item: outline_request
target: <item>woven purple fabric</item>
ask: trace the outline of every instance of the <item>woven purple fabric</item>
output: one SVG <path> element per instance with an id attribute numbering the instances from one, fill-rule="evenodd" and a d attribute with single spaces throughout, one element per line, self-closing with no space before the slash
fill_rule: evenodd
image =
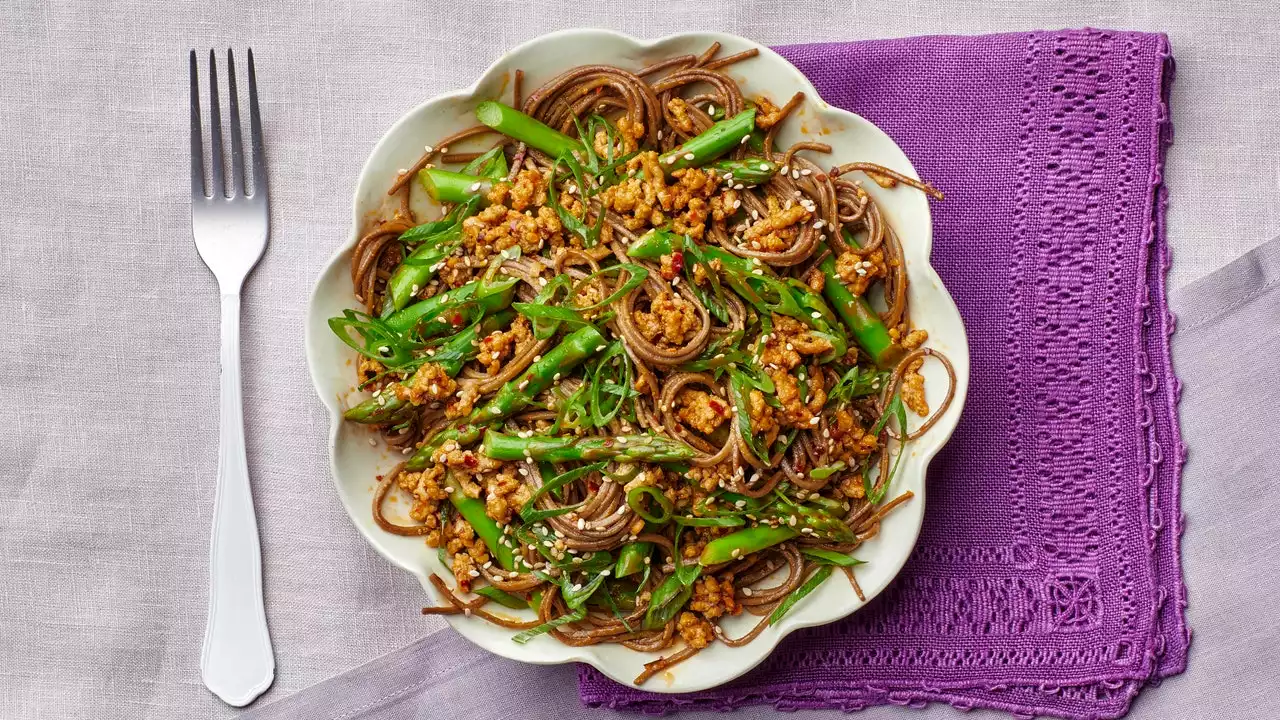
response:
<path id="1" fill-rule="evenodd" d="M 691 707 L 728 708 L 765 702 L 786 709 L 948 702 L 960 708 L 989 707 L 1026 715 L 1096 718 L 1121 717 L 1143 685 L 1184 670 L 1189 639 L 1178 547 L 1182 527 L 1178 481 L 1184 452 L 1175 415 L 1179 387 L 1170 365 L 1168 343 L 1174 321 L 1166 306 L 1163 157 L 1172 134 L 1166 105 L 1174 67 L 1164 35 L 1084 30 L 971 37 L 940 37 L 783 47 L 779 51 L 810 77 L 826 101 L 860 114 L 887 131 L 947 198 L 934 206 L 934 264 L 958 304 L 968 329 L 972 354 L 971 390 L 959 429 L 931 466 L 925 524 L 917 548 L 899 578 L 872 604 L 840 623 L 795 633 L 756 671 L 719 689 L 688 695 L 659 695 L 623 687 L 582 665 L 579 690 L 585 704 L 659 712 Z"/>

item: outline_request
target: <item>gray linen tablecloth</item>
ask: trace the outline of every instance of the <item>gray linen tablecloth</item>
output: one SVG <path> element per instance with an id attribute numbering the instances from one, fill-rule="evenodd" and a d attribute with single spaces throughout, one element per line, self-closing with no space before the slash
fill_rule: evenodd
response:
<path id="1" fill-rule="evenodd" d="M 269 251 L 244 290 L 244 389 L 249 455 L 262 534 L 267 605 L 278 665 L 276 686 L 260 702 L 273 701 L 442 629 L 441 621 L 417 616 L 421 589 L 371 551 L 345 517 L 327 477 L 326 416 L 312 395 L 300 344 L 305 300 L 319 266 L 346 235 L 352 182 L 372 144 L 400 114 L 426 97 L 467 84 L 507 46 L 563 26 L 606 26 L 646 36 L 709 26 L 773 43 L 1090 25 L 1166 31 L 1179 61 L 1172 108 L 1178 137 L 1169 155 L 1171 283 L 1176 289 L 1224 265 L 1280 230 L 1280 80 L 1280 20 L 1273 2 L 1162 4 L 1132 0 L 1027 2 L 995 8 L 975 0 L 822 2 L 686 2 L 662 10 L 538 2 L 462 4 L 276 2 L 237 7 L 138 1 L 78 5 L 18 1 L 0 4 L 0 303 L 8 322 L 0 387 L 0 718 L 111 718 L 234 717 L 200 683 L 197 665 L 206 604 L 207 542 L 215 464 L 218 313 L 214 283 L 195 256 L 189 233 L 186 49 L 252 45 L 258 60 L 269 156 L 274 233 Z M 1279 385 L 1269 357 L 1241 354 L 1250 333 L 1276 333 L 1274 305 L 1269 321 L 1229 332 L 1217 321 L 1190 330 L 1187 309 L 1175 353 L 1193 332 L 1214 333 L 1232 365 L 1202 376 L 1174 355 L 1188 387 L 1184 408 L 1218 408 L 1183 415 L 1191 452 L 1183 503 L 1190 518 L 1184 548 L 1196 640 L 1188 673 L 1139 698 L 1135 717 L 1280 717 L 1276 696 L 1259 694 L 1276 672 L 1273 598 L 1280 587 L 1273 561 L 1280 521 L 1270 437 L 1263 435 L 1263 399 Z M 474 653 L 465 657 L 499 683 L 514 677 L 563 688 L 549 714 L 582 716 L 567 667 L 520 674 L 517 666 Z M 440 699 L 455 707 L 475 707 L 475 684 L 460 683 Z M 1211 454 L 1246 438 L 1255 452 Z M 958 717 L 951 709 L 937 708 L 908 717 Z M 869 717 L 902 716 L 902 709 L 867 710 Z M 426 640 L 466 647 L 447 635 Z M 1225 305 L 1214 291 L 1201 304 Z"/>

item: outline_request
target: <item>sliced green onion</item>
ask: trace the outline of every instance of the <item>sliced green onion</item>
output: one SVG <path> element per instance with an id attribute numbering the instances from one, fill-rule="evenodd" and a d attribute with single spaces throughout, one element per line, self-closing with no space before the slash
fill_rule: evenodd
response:
<path id="1" fill-rule="evenodd" d="M 675 515 L 671 519 L 678 525 L 697 527 L 735 527 L 744 525 L 745 521 L 742 517 L 732 516 L 704 517 L 698 517 Z"/>
<path id="2" fill-rule="evenodd" d="M 776 624 L 794 605 L 814 590 L 831 575 L 833 569 L 831 565 L 822 565 L 817 570 L 807 581 L 788 595 L 769 617 L 768 621 L 770 625 Z"/>
<path id="3" fill-rule="evenodd" d="M 474 590 L 475 594 L 485 597 L 506 607 L 514 609 L 525 609 L 529 607 L 529 603 L 518 597 L 492 586 L 487 585 Z"/>
<path id="4" fill-rule="evenodd" d="M 670 520 L 673 508 L 671 501 L 659 490 L 652 486 L 638 486 L 628 491 L 626 498 L 628 506 L 638 515 L 645 520 L 657 524 L 664 524 Z M 648 508 L 642 496 L 648 496 L 657 507 L 661 510 L 661 514 L 655 514 Z"/>
<path id="5" fill-rule="evenodd" d="M 505 179 L 510 171 L 508 165 L 502 145 L 491 149 L 473 160 L 464 167 L 461 172 L 468 175 L 485 177 L 495 181 L 500 181 Z"/>
<path id="6" fill-rule="evenodd" d="M 592 464 L 573 469 L 545 481 L 542 486 L 537 489 L 523 505 L 520 511 L 521 517 L 525 516 L 526 511 L 534 511 L 535 503 L 543 496 L 559 489 L 592 472 L 603 470 L 608 462 L 598 462 Z M 526 522 L 536 522 L 525 517 Z"/>
<path id="7" fill-rule="evenodd" d="M 522 631 L 511 638 L 514 642 L 524 644 L 536 637 L 566 624 L 583 620 L 586 616 L 588 610 L 584 607 L 580 607 L 572 613 L 551 620 L 528 630 Z"/>
<path id="8" fill-rule="evenodd" d="M 812 479 L 819 480 L 826 479 L 840 471 L 846 468 L 844 461 L 838 461 L 829 465 L 816 467 L 809 471 L 809 475 Z"/>
<path id="9" fill-rule="evenodd" d="M 864 564 L 864 561 L 859 560 L 848 555 L 842 553 L 814 548 L 802 548 L 800 553 L 824 564 L 846 567 L 851 567 Z"/>

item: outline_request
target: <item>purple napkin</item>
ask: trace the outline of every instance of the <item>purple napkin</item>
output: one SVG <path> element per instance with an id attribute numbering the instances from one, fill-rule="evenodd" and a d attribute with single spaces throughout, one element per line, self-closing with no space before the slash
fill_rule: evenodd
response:
<path id="1" fill-rule="evenodd" d="M 589 705 L 650 711 L 772 704 L 780 709 L 823 708 L 857 709 L 876 704 L 920 705 L 930 701 L 1074 718 L 1118 718 L 1143 685 L 1184 670 L 1189 639 L 1179 558 L 1179 472 L 1184 455 L 1175 412 L 1180 389 L 1168 359 L 1173 319 L 1166 306 L 1163 159 L 1171 134 L 1167 102 L 1174 64 L 1164 35 L 1084 30 L 971 37 L 940 37 L 783 47 L 779 51 L 810 77 L 826 102 L 859 113 L 892 135 L 925 178 L 947 193 L 934 208 L 934 263 L 966 319 L 973 361 L 968 403 L 956 435 L 931 466 L 925 523 L 917 548 L 902 574 L 876 601 L 843 622 L 794 634 L 755 671 L 719 689 L 687 695 L 660 695 L 623 687 L 584 665 L 580 669 L 580 697 Z"/>

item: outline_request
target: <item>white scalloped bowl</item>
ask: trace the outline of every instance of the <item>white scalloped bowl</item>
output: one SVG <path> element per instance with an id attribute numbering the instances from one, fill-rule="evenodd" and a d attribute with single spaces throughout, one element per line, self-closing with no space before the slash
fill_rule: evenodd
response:
<path id="1" fill-rule="evenodd" d="M 355 526 L 384 557 L 418 577 L 427 593 L 439 601 L 426 579 L 431 572 L 450 576 L 421 538 L 396 537 L 377 528 L 370 514 L 375 475 L 389 470 L 403 457 L 381 446 L 371 447 L 369 429 L 342 421 L 341 411 L 363 398 L 352 397 L 355 354 L 329 331 L 326 320 L 357 304 L 351 291 L 349 256 L 366 219 L 381 209 L 396 172 L 416 160 L 425 145 L 474 123 L 472 110 L 481 99 L 510 99 L 509 81 L 517 68 L 525 70 L 525 88 L 532 89 L 574 64 L 605 63 L 633 69 L 665 56 L 700 52 L 718 40 L 727 54 L 758 46 L 760 55 L 728 69 L 748 97 L 763 94 L 779 101 L 803 90 L 807 99 L 779 136 L 782 148 L 811 134 L 833 147 L 832 162 L 873 161 L 917 178 L 907 157 L 887 135 L 859 116 L 827 105 L 802 73 L 773 51 L 740 37 L 718 33 L 687 33 L 645 42 L 610 30 L 573 30 L 548 34 L 517 47 L 494 63 L 472 87 L 428 100 L 401 118 L 376 145 L 361 173 L 355 193 L 351 234 L 316 280 L 306 325 L 306 352 L 316 390 L 331 414 L 331 461 L 335 486 Z M 960 417 L 968 386 L 969 358 L 965 332 L 958 310 L 930 263 L 931 213 L 923 194 L 909 189 L 887 190 L 866 183 L 903 241 L 910 283 L 909 300 L 915 322 L 930 331 L 929 345 L 949 355 L 958 377 L 955 401 L 927 436 L 910 445 L 894 483 L 893 493 L 912 489 L 917 497 L 887 516 L 878 535 L 855 554 L 867 563 L 858 568 L 859 580 L 868 601 L 881 592 L 899 572 L 915 544 L 923 519 L 927 465 L 952 433 Z M 798 629 L 837 621 L 864 605 L 837 573 L 748 646 L 734 649 L 717 643 L 646 684 L 643 689 L 669 693 L 698 691 L 727 682 L 759 664 L 786 635 Z M 629 684 L 657 654 L 635 652 L 614 644 L 570 648 L 545 635 L 523 645 L 512 642 L 512 632 L 477 619 L 458 615 L 445 618 L 460 633 L 483 648 L 502 656 L 530 663 L 587 662 L 618 682 Z M 925 368 L 930 405 L 938 404 L 947 380 L 935 362 Z M 757 618 L 748 614 L 725 623 L 732 635 L 743 633 Z M 428 211 L 429 200 L 414 195 L 415 206 Z M 408 509 L 401 503 L 387 511 L 393 518 Z"/>

